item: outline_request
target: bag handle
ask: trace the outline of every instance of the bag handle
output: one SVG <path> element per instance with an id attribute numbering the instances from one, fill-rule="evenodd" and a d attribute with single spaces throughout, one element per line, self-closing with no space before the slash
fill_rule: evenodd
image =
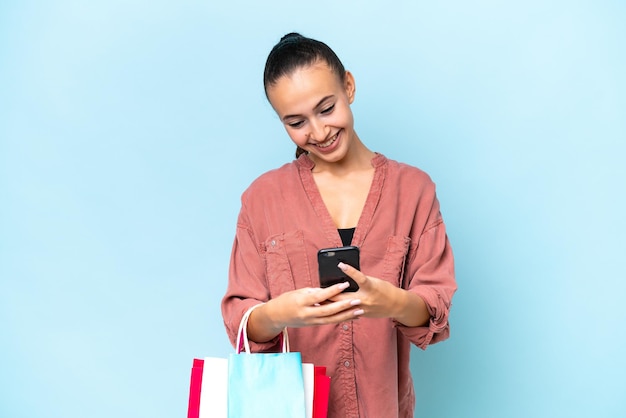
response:
<path id="1" fill-rule="evenodd" d="M 246 353 L 251 354 L 251 351 L 247 334 L 247 326 L 249 318 L 253 310 L 264 304 L 262 303 L 253 306 L 249 308 L 243 316 L 238 330 L 237 339 L 237 354 L 241 353 L 243 348 Z M 282 352 L 286 353 L 290 352 L 290 347 L 288 335 L 286 328 L 284 328 L 280 335 L 282 342 Z"/>

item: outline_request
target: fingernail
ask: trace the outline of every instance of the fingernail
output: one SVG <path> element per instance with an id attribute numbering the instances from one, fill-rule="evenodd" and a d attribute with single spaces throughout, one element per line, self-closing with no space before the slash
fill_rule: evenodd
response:
<path id="1" fill-rule="evenodd" d="M 343 271 L 345 271 L 347 269 L 347 265 L 342 262 L 339 262 L 338 264 L 338 268 L 339 268 Z"/>
<path id="2" fill-rule="evenodd" d="M 339 284 L 338 288 L 339 287 L 341 289 L 345 289 L 349 287 L 349 283 L 347 282 L 346 282 Z"/>
<path id="3" fill-rule="evenodd" d="M 355 299 L 350 302 L 350 304 L 353 306 L 360 305 L 361 301 L 360 299 Z"/>
<path id="4" fill-rule="evenodd" d="M 355 311 L 354 310 L 354 315 L 357 316 L 364 314 L 364 310 L 360 309 Z"/>

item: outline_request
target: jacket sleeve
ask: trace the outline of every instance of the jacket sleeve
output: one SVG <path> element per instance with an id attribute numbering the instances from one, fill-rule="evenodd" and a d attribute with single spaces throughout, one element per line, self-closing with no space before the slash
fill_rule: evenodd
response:
<path id="1" fill-rule="evenodd" d="M 270 294 L 268 289 L 265 271 L 265 262 L 261 246 L 256 240 L 249 222 L 245 205 L 243 205 L 238 218 L 235 239 L 232 248 L 227 289 L 221 303 L 222 314 L 227 334 L 231 343 L 235 348 L 238 328 L 244 314 L 252 306 L 269 301 Z M 280 336 L 271 341 L 264 343 L 249 342 L 252 352 L 280 351 Z"/>
<path id="2" fill-rule="evenodd" d="M 418 295 L 423 299 L 427 306 L 430 316 L 429 325 L 422 327 L 409 327 L 396 323 L 399 330 L 412 342 L 421 349 L 425 349 L 428 345 L 445 340 L 449 337 L 450 329 L 448 319 L 453 295 L 457 288 L 455 279 L 453 255 L 441 214 L 438 201 L 435 195 L 433 183 L 430 200 L 424 195 L 422 201 L 426 206 L 428 216 L 426 222 L 419 221 L 417 214 L 414 221 L 421 232 L 412 244 L 408 254 L 404 280 L 405 289 Z"/>

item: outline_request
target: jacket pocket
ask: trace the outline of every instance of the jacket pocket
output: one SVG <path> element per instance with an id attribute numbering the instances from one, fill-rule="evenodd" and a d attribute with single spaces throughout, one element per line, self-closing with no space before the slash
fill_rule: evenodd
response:
<path id="1" fill-rule="evenodd" d="M 310 287 L 311 283 L 302 230 L 295 231 L 279 234 L 268 237 L 263 243 L 266 268 L 266 276 L 269 290 L 272 298 L 276 297 L 283 293 L 304 287 Z"/>
<path id="2" fill-rule="evenodd" d="M 410 238 L 402 236 L 390 236 L 387 243 L 387 247 L 384 259 L 384 279 L 399 287 L 404 288 L 404 273 L 406 261 L 406 257 L 408 252 L 411 240 Z"/>

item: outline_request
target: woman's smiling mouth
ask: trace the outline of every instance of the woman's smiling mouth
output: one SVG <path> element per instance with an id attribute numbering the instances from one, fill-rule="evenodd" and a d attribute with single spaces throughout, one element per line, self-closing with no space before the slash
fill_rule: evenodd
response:
<path id="1" fill-rule="evenodd" d="M 315 144 L 316 147 L 321 148 L 326 148 L 332 145 L 337 139 L 340 132 L 338 132 L 326 141 L 322 143 Z"/>

